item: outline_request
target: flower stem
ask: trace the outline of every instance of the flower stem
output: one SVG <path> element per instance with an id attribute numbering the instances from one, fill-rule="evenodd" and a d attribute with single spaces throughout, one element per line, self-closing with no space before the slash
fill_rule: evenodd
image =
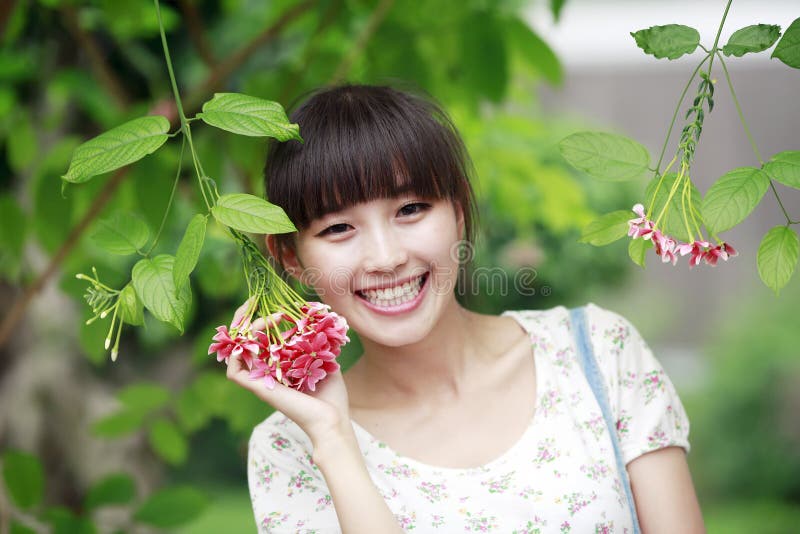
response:
<path id="1" fill-rule="evenodd" d="M 182 164 L 185 146 L 186 144 L 186 138 L 184 137 L 182 141 L 179 158 L 178 168 L 168 202 L 157 233 L 151 245 L 143 256 L 148 257 L 157 244 L 165 225 L 166 220 L 171 208 L 174 198 L 175 193 L 182 169 Z"/>
<path id="2" fill-rule="evenodd" d="M 656 175 L 660 175 L 660 167 L 663 160 L 670 137 L 680 109 L 686 94 L 695 77 L 701 68 L 709 58 L 711 55 L 707 55 L 696 67 L 692 73 L 682 92 L 674 111 L 659 157 L 656 167 Z"/>
<path id="3" fill-rule="evenodd" d="M 657 195 L 664 180 L 664 177 L 668 174 L 669 170 L 672 166 L 677 160 L 677 153 L 671 161 L 660 175 L 659 180 L 654 191 L 649 205 L 646 214 L 646 218 L 650 219 Z"/>
<path id="4" fill-rule="evenodd" d="M 661 219 L 665 214 L 671 202 L 674 195 L 684 178 L 688 169 L 687 168 L 686 164 L 682 164 L 681 169 L 679 173 L 671 187 L 670 191 L 665 203 L 660 212 L 657 218 L 654 223 L 654 225 L 657 229 L 659 227 L 659 223 Z"/>
<path id="5" fill-rule="evenodd" d="M 712 47 L 710 52 L 712 53 L 711 58 L 709 65 L 708 71 L 709 77 L 711 74 L 711 70 L 713 65 L 714 55 L 713 55 L 718 49 L 717 47 L 721 33 L 731 5 L 733 0 L 728 0 L 724 13 L 722 18 Z"/>
<path id="6" fill-rule="evenodd" d="M 758 161 L 763 169 L 764 162 L 758 149 L 748 125 L 744 117 L 741 106 L 734 89 L 725 61 L 717 50 L 716 54 L 719 58 L 726 80 L 730 92 L 741 123 L 746 134 L 749 142 Z M 788 224 L 798 224 L 800 221 L 792 221 L 780 198 L 770 176 L 770 186 L 783 213 L 786 219 Z"/>
<path id="7" fill-rule="evenodd" d="M 204 174 L 195 149 L 188 120 L 185 115 L 170 55 L 160 10 L 159 0 L 154 0 L 162 45 L 163 50 L 172 88 L 181 125 L 181 131 L 184 133 L 185 139 L 188 143 L 193 160 L 202 195 L 208 211 L 214 203 L 214 197 L 212 193 L 210 202 L 203 179 Z"/>
<path id="8" fill-rule="evenodd" d="M 689 211 L 687 208 L 687 192 L 691 192 L 691 181 L 687 179 L 684 183 L 681 195 L 681 203 L 683 219 L 684 224 L 690 243 L 694 241 L 694 237 L 689 225 L 688 218 Z"/>
<path id="9" fill-rule="evenodd" d="M 725 62 L 718 50 L 716 54 L 719 58 L 726 80 L 729 89 L 739 117 L 740 121 L 747 136 L 754 153 L 760 164 L 763 165 L 764 163 L 747 123 L 744 117 L 740 103 L 737 97 Z"/>

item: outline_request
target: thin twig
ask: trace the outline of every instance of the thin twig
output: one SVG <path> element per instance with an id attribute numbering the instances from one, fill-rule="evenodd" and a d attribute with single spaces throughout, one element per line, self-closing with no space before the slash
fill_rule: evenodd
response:
<path id="1" fill-rule="evenodd" d="M 225 80 L 247 60 L 260 47 L 274 40 L 287 25 L 313 7 L 315 3 L 313 0 L 307 0 L 297 4 L 285 12 L 268 28 L 225 60 L 220 62 L 203 83 L 185 99 L 187 109 L 195 109 L 200 105 L 200 101 L 219 88 Z"/>
<path id="2" fill-rule="evenodd" d="M 192 0 L 179 0 L 178 3 L 183 14 L 189 36 L 198 53 L 208 67 L 212 69 L 217 65 L 211 48 L 208 42 L 202 20 L 196 7 Z"/>
<path id="3" fill-rule="evenodd" d="M 321 35 L 331 26 L 343 5 L 343 0 L 332 0 L 316 27 L 305 46 L 300 63 L 300 67 L 296 70 L 288 81 L 284 84 L 278 99 L 279 102 L 284 102 L 288 99 L 291 98 L 304 75 L 307 71 L 319 49 L 319 43 Z"/>
<path id="4" fill-rule="evenodd" d="M 90 67 L 95 76 L 111 95 L 121 109 L 125 109 L 129 106 L 130 100 L 123 85 L 108 64 L 104 54 L 92 35 L 81 27 L 74 7 L 65 6 L 61 11 L 64 16 L 67 29 L 79 43 L 88 56 Z"/>
<path id="5" fill-rule="evenodd" d="M 4 34 L 8 20 L 16 7 L 16 0 L 8 0 L 8 1 L 0 3 L 0 34 Z"/>
<path id="6" fill-rule="evenodd" d="M 30 302 L 44 286 L 79 241 L 82 235 L 92 222 L 101 212 L 123 181 L 128 172 L 129 167 L 125 167 L 115 172 L 95 198 L 87 211 L 77 225 L 73 227 L 68 236 L 51 259 L 45 269 L 32 284 L 26 287 L 21 297 L 17 298 L 0 326 L 0 347 L 4 346 L 16 325 L 22 318 Z"/>
<path id="7" fill-rule="evenodd" d="M 348 75 L 354 61 L 363 51 L 369 41 L 384 20 L 393 4 L 393 0 L 382 0 L 371 15 L 364 29 L 357 39 L 356 42 L 340 63 L 329 81 L 331 85 L 338 84 Z"/>

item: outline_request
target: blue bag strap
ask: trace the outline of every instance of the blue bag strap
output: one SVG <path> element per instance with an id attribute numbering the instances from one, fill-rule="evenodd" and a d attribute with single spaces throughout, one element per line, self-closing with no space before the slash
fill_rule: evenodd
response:
<path id="1" fill-rule="evenodd" d="M 640 528 L 631 489 L 628 474 L 622 456 L 616 426 L 613 419 L 603 378 L 594 355 L 586 326 L 584 306 L 570 309 L 570 316 L 575 339 L 579 362 L 595 397 L 600 407 L 611 438 L 618 472 L 623 485 L 634 526 L 634 534 L 640 534 Z"/>

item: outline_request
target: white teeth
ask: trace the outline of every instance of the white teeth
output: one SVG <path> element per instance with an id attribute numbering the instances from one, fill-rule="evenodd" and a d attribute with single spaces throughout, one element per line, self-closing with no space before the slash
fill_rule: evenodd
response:
<path id="1" fill-rule="evenodd" d="M 423 278 L 422 275 L 416 279 L 393 288 L 362 291 L 361 293 L 366 299 L 374 304 L 385 307 L 390 306 L 395 306 L 412 300 L 418 295 Z"/>

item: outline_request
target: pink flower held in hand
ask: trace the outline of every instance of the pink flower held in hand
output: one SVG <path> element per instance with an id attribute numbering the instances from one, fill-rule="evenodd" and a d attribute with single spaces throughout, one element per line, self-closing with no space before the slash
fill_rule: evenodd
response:
<path id="1" fill-rule="evenodd" d="M 209 346 L 208 353 L 210 355 L 216 352 L 218 361 L 224 361 L 227 363 L 230 357 L 242 354 L 243 360 L 250 369 L 253 358 L 258 356 L 261 351 L 258 342 L 241 335 L 232 338 L 226 326 L 223 325 L 216 328 L 217 333 L 212 339 L 217 343 L 213 343 Z"/>
<path id="2" fill-rule="evenodd" d="M 263 379 L 270 390 L 279 382 L 298 391 L 315 391 L 318 383 L 328 375 L 339 370 L 340 366 L 335 360 L 341 351 L 341 346 L 350 340 L 346 334 L 348 327 L 346 319 L 331 311 L 329 306 L 318 302 L 312 302 L 301 305 L 299 318 L 293 318 L 288 312 L 276 312 L 269 316 L 267 332 L 245 330 L 246 335 L 232 338 L 224 325 L 217 328 L 218 334 L 213 338 L 217 342 L 209 348 L 209 354 L 217 352 L 219 361 L 226 360 L 232 355 L 242 353 L 251 379 Z M 241 319 L 240 324 L 251 324 Z"/>
<path id="3" fill-rule="evenodd" d="M 267 360 L 258 358 L 253 361 L 253 365 L 250 371 L 249 378 L 252 380 L 263 378 L 268 389 L 274 389 L 276 382 L 275 375 L 277 363 L 276 361 L 269 361 L 273 359 L 268 358 Z"/>

